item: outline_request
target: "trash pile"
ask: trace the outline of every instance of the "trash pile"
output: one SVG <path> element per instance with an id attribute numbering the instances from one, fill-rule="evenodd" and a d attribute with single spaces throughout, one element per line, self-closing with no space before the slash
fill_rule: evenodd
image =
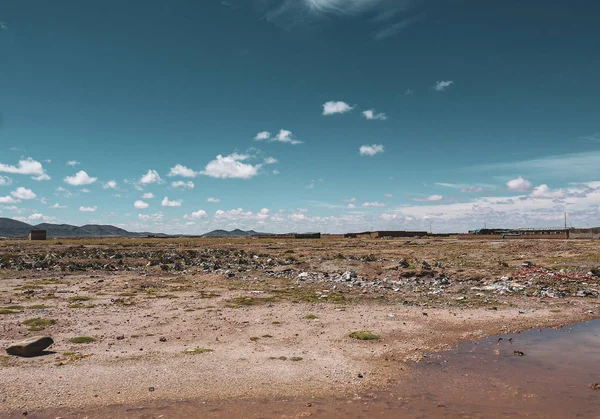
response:
<path id="1" fill-rule="evenodd" d="M 592 297 L 596 298 L 600 295 L 599 290 L 599 273 L 596 269 L 585 272 L 580 271 L 554 270 L 535 266 L 527 261 L 516 267 L 515 271 L 509 276 L 503 276 L 498 280 L 481 287 L 471 287 L 472 291 L 492 291 L 501 295 L 516 293 L 528 296 L 555 298 L 563 298 L 571 296 L 580 297 Z"/>
<path id="2" fill-rule="evenodd" d="M 380 278 L 376 277 L 370 279 L 365 276 L 359 276 L 356 270 L 350 270 L 340 273 L 301 272 L 296 277 L 296 283 L 304 282 L 313 283 L 333 283 L 336 290 L 338 284 L 343 287 L 360 289 L 363 293 L 385 291 L 399 292 L 404 291 L 408 291 L 418 293 L 425 293 L 432 295 L 441 293 L 450 286 L 451 282 L 447 277 L 436 271 L 422 272 L 417 275 L 406 277 L 398 274 L 398 279 L 394 279 L 387 277 Z"/>

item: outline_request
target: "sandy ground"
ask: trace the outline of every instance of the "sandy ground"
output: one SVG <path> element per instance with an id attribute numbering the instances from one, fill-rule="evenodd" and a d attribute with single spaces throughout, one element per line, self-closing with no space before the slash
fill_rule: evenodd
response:
<path id="1" fill-rule="evenodd" d="M 83 408 L 158 400 L 205 400 L 274 398 L 354 394 L 385 385 L 409 371 L 410 362 L 463 341 L 495 334 L 568 324 L 598 316 L 598 297 L 574 298 L 577 289 L 596 289 L 597 279 L 587 273 L 597 263 L 594 242 L 461 243 L 457 241 L 425 242 L 417 247 L 411 243 L 388 241 L 311 243 L 214 240 L 207 246 L 202 242 L 73 242 L 40 244 L 33 248 L 23 241 L 0 245 L 1 255 L 13 257 L 13 265 L 0 269 L 0 306 L 8 313 L 0 315 L 0 348 L 28 336 L 49 335 L 56 341 L 47 355 L 34 358 L 0 357 L 0 412 L 34 412 L 54 408 Z M 576 277 L 577 285 L 553 284 L 555 288 L 571 295 L 555 298 L 480 290 L 484 284 L 514 270 L 514 264 L 525 258 L 545 266 L 557 264 Z M 354 286 L 321 278 L 318 273 L 344 272 L 355 269 L 364 285 Z M 179 253 L 203 247 L 212 249 L 199 267 L 186 258 L 183 269 L 177 266 Z M 382 278 L 410 278 L 415 275 L 417 282 L 380 288 L 371 285 Z M 29 331 L 23 321 L 33 318 L 56 320 L 41 331 Z M 148 248 L 176 255 L 155 265 L 148 254 L 134 253 Z M 347 336 L 352 331 L 370 330 L 381 337 L 375 341 L 358 341 Z M 46 267 L 18 263 L 63 254 Z M 115 271 L 104 265 L 114 262 L 114 252 L 128 254 Z M 433 274 L 418 265 L 425 259 L 431 265 L 442 259 Z M 94 337 L 92 343 L 70 343 L 71 337 Z M 68 262 L 84 266 L 70 272 L 58 264 Z M 439 291 L 440 277 L 449 278 L 450 286 Z M 410 265 L 398 271 L 398 260 L 408 259 Z M 190 354 L 185 349 L 204 348 L 212 351 Z M 297 279 L 304 272 L 310 272 L 316 280 Z"/>

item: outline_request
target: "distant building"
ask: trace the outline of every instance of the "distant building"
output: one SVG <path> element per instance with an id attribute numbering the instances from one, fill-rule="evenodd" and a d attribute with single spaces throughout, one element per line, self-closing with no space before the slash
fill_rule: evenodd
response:
<path id="1" fill-rule="evenodd" d="M 417 236 L 428 236 L 428 233 L 425 231 L 367 231 L 369 232 L 350 233 L 346 233 L 345 236 L 347 238 L 389 238 L 400 237 L 409 238 Z"/>
<path id="2" fill-rule="evenodd" d="M 29 240 L 46 240 L 47 238 L 47 234 L 46 230 L 31 230 L 29 233 L 29 237 L 28 235 Z"/>
<path id="3" fill-rule="evenodd" d="M 320 239 L 321 237 L 321 233 L 304 233 L 302 234 L 294 234 L 294 238 L 297 239 Z"/>

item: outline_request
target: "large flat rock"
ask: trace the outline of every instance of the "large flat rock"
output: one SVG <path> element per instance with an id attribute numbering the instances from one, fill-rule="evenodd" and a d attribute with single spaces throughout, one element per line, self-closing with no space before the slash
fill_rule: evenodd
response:
<path id="1" fill-rule="evenodd" d="M 6 348 L 6 352 L 10 355 L 20 356 L 25 357 L 30 357 L 34 356 L 41 355 L 45 349 L 54 343 L 53 339 L 48 336 L 38 336 L 36 337 L 31 337 L 19 342 L 14 343 L 10 345 Z"/>

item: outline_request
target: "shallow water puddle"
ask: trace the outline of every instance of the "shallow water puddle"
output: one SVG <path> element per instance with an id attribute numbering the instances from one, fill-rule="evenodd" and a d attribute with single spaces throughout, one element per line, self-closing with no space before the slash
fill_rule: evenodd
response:
<path id="1" fill-rule="evenodd" d="M 600 418 L 600 391 L 588 387 L 590 383 L 600 382 L 600 319 L 557 329 L 533 330 L 517 334 L 496 336 L 460 345 L 449 351 L 431 355 L 415 366 L 411 376 L 380 391 L 350 399 L 298 399 L 285 401 L 221 402 L 158 402 L 141 406 L 115 406 L 85 412 L 86 417 L 133 417 L 140 418 L 201 417 L 222 418 L 227 417 L 262 418 L 280 417 L 357 418 L 441 417 L 482 418 L 508 417 L 549 418 Z M 79 418 L 84 412 L 78 412 Z"/>

